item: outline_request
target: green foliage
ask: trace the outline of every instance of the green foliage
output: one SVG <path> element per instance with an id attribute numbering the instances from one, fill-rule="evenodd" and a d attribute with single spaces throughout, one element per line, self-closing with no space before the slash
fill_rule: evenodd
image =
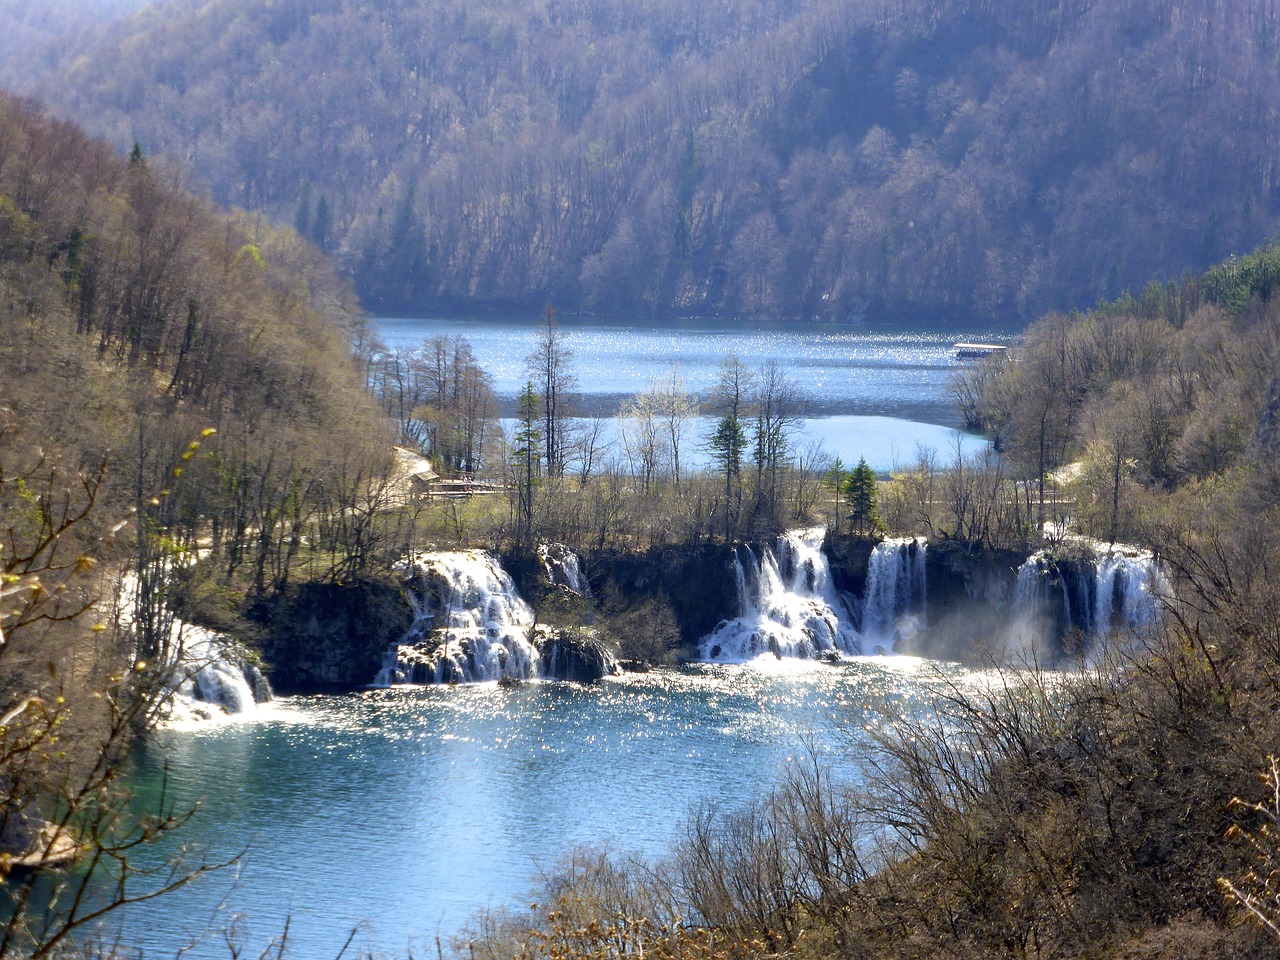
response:
<path id="1" fill-rule="evenodd" d="M 542 438 L 540 423 L 542 408 L 542 398 L 535 392 L 531 382 L 527 382 L 519 397 L 517 411 L 517 430 L 514 436 L 515 446 L 515 463 L 531 480 L 539 475 L 541 462 L 540 449 Z"/>
<path id="2" fill-rule="evenodd" d="M 260 248 L 255 244 L 251 243 L 246 243 L 236 252 L 236 262 L 238 263 L 246 259 L 260 269 L 264 267 L 264 262 L 262 257 Z"/>
<path id="3" fill-rule="evenodd" d="M 714 461 L 722 473 L 732 481 L 740 475 L 745 451 L 747 447 L 747 436 L 741 420 L 733 415 L 727 415 L 719 419 L 715 430 L 707 441 L 708 448 Z"/>
<path id="4" fill-rule="evenodd" d="M 873 470 L 869 467 L 864 458 L 860 458 L 856 467 L 850 472 L 845 486 L 849 507 L 849 517 L 855 533 L 862 536 L 875 532 L 881 524 L 877 506 L 877 481 Z"/>
<path id="5" fill-rule="evenodd" d="M 333 216 L 328 198 L 325 194 L 321 194 L 317 202 L 309 236 L 321 249 L 328 249 L 331 243 L 333 227 Z"/>
<path id="6" fill-rule="evenodd" d="M 535 391 L 531 382 L 527 382 L 518 400 L 517 413 L 517 422 L 512 459 L 512 487 L 515 496 L 514 505 L 517 518 L 517 541 L 526 546 L 532 543 L 533 537 L 535 491 L 540 481 L 541 467 L 540 446 L 542 439 L 540 420 L 542 409 L 542 400 Z"/>
<path id="7" fill-rule="evenodd" d="M 247 570 L 258 590 L 285 578 L 304 549 L 325 551 L 332 576 L 374 562 L 372 544 L 383 532 L 356 508 L 377 495 L 392 436 L 364 390 L 351 339 L 362 323 L 351 291 L 294 234 L 274 229 L 260 217 L 221 214 L 170 185 L 162 171 L 146 168 L 140 147 L 128 159 L 15 101 L 0 98 L 0 227 L 21 245 L 0 241 L 0 309 L 6 329 L 24 333 L 0 342 L 0 404 L 19 412 L 26 437 L 45 436 L 42 453 L 28 447 L 21 455 L 34 462 L 105 463 L 101 499 L 122 513 L 132 507 L 142 514 L 132 560 L 162 621 L 165 570 L 200 541 L 206 557 L 230 579 Z M 36 505 L 47 514 L 60 502 L 46 490 L 35 490 Z M 212 456 L 194 458 L 203 441 Z"/>
<path id="8" fill-rule="evenodd" d="M 619 588 L 615 581 L 605 585 L 599 620 L 600 629 L 607 638 L 617 643 L 619 659 L 637 664 L 659 666 L 674 664 L 681 641 L 681 633 L 669 596 L 662 590 L 638 600 Z"/>
<path id="9" fill-rule="evenodd" d="M 991 358 L 961 373 L 952 387 L 967 416 L 994 437 L 1015 477 L 1035 488 L 1021 494 L 1032 531 L 1064 513 L 1072 515 L 1084 532 L 1105 540 L 1143 539 L 1145 527 L 1162 512 L 1158 502 L 1161 492 L 1198 486 L 1274 456 L 1273 366 L 1274 336 L 1280 304 L 1273 295 L 1280 278 L 1280 247 L 1267 246 L 1245 256 L 1234 257 L 1180 283 L 1149 283 L 1139 299 L 1127 295 L 1087 313 L 1053 314 L 1030 326 L 1011 359 Z M 1065 496 L 1061 481 L 1071 478 L 1071 489 Z"/>
<path id="10" fill-rule="evenodd" d="M 1201 284 L 1206 301 L 1220 305 L 1234 315 L 1241 313 L 1254 297 L 1266 303 L 1280 285 L 1280 246 L 1266 246 L 1240 258 L 1234 256 L 1206 271 Z"/>

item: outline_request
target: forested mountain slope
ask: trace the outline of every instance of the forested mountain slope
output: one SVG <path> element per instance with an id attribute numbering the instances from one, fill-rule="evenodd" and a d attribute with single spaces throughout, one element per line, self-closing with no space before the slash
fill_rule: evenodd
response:
<path id="1" fill-rule="evenodd" d="M 393 431 L 364 388 L 363 365 L 356 356 L 364 319 L 351 289 L 313 247 L 259 215 L 223 213 L 177 188 L 163 166 L 135 150 L 127 160 L 66 122 L 50 120 L 22 102 L 0 96 L 0 716 L 0 957 L 85 955 L 69 941 L 96 924 L 105 908 L 154 895 L 156 876 L 129 859 L 139 846 L 187 821 L 165 799 L 150 807 L 120 783 L 134 737 L 152 722 L 186 644 L 187 664 L 208 656 L 173 620 L 180 595 L 225 617 L 244 593 L 259 597 L 303 577 L 324 582 L 357 576 L 373 552 L 369 502 L 391 458 Z M 84 865 L 56 875 L 15 868 L 72 857 Z M 158 884 L 182 883 L 204 868 L 183 866 Z"/>
<path id="2" fill-rule="evenodd" d="M 178 556 L 210 548 L 227 576 L 238 571 L 260 588 L 286 578 L 298 545 L 292 526 L 362 503 L 377 467 L 389 460 L 393 434 L 366 391 L 355 348 L 364 323 L 353 294 L 312 247 L 255 216 L 222 214 L 177 189 L 139 152 L 127 161 L 65 122 L 52 121 L 8 98 L 0 97 L 0 504 L 0 575 L 23 573 L 25 562 L 49 562 L 50 550 L 37 546 L 67 518 L 84 513 L 73 525 L 79 546 L 58 535 L 56 554 L 87 549 L 120 521 L 140 515 L 103 569 L 131 569 L 154 582 L 157 606 Z M 0 692 L 12 676 L 7 647 L 0 651 Z"/>
<path id="3" fill-rule="evenodd" d="M 126 16 L 147 5 L 150 0 L 0 0 L 0 84 L 15 88 L 29 82 L 32 76 L 49 69 L 57 63 L 67 43 L 92 43 L 109 21 Z"/>
<path id="4" fill-rule="evenodd" d="M 298 227 L 344 259 L 374 311 L 558 304 L 568 310 L 883 318 L 897 316 L 1031 318 L 1048 308 L 1081 307 L 1157 276 L 1177 276 L 1273 235 L 1280 212 L 1275 167 L 1280 138 L 1280 15 L 1268 0 L 1130 0 L 1100 5 L 1077 0 L 737 0 L 712 6 L 665 0 L 398 0 L 172 0 L 129 34 L 72 57 L 33 90 L 125 149 L 135 140 L 194 163 L 217 201 L 265 211 Z"/>

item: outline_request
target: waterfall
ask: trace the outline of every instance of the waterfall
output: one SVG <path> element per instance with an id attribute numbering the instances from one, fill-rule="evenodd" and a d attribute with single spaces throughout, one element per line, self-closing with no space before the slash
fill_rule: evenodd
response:
<path id="1" fill-rule="evenodd" d="M 829 566 L 821 547 L 826 531 L 821 527 L 786 533 L 757 557 L 749 547 L 741 546 L 735 549 L 735 571 L 738 593 L 738 617 L 721 623 L 700 644 L 700 659 L 730 662 L 744 662 L 766 654 L 782 657 L 814 658 L 824 655 L 855 654 L 860 651 L 851 613 L 832 585 Z"/>
<path id="2" fill-rule="evenodd" d="M 1043 636 L 1043 620 L 1048 601 L 1046 594 L 1050 560 L 1042 550 L 1031 556 L 1019 566 L 1016 576 L 1013 607 L 1014 615 L 1013 630 L 1018 639 L 1031 644 Z"/>
<path id="3" fill-rule="evenodd" d="M 266 678 L 248 655 L 244 647 L 234 639 L 206 628 L 186 623 L 173 616 L 168 629 L 168 649 L 172 652 L 164 667 L 168 675 L 166 701 L 163 706 L 165 720 L 173 725 L 252 715 L 257 705 L 272 700 L 272 691 Z M 114 613 L 117 624 L 125 632 L 132 631 L 136 622 L 139 586 L 136 573 L 130 572 L 121 576 L 116 591 Z"/>
<path id="4" fill-rule="evenodd" d="M 862 638 L 864 650 L 878 649 L 891 653 L 898 640 L 913 637 L 924 628 L 927 599 L 926 557 L 927 542 L 924 538 L 885 539 L 875 547 L 870 557 L 863 605 Z"/>
<path id="5" fill-rule="evenodd" d="M 566 589 L 581 596 L 590 598 L 591 594 L 590 586 L 582 570 L 580 557 L 567 547 L 557 543 L 538 545 L 538 555 L 552 585 Z"/>
<path id="6" fill-rule="evenodd" d="M 1052 657 L 1059 651 L 1063 634 L 1073 626 L 1080 627 L 1087 636 L 1090 604 L 1073 604 L 1071 597 L 1070 570 L 1045 551 L 1038 551 L 1021 564 L 1017 571 L 1013 603 L 1013 617 L 1007 628 L 1007 638 L 1014 648 Z M 1083 624 L 1077 620 L 1082 614 L 1086 619 Z"/>
<path id="7" fill-rule="evenodd" d="M 246 658 L 243 652 L 234 641 L 204 628 L 178 625 L 181 630 L 181 653 L 172 667 L 170 721 L 190 721 L 218 719 L 226 715 L 246 715 L 253 711 L 257 704 L 271 700 L 272 694 L 269 685 L 260 670 Z"/>
<path id="8" fill-rule="evenodd" d="M 1138 631 L 1159 621 L 1161 598 L 1171 597 L 1171 588 L 1160 566 L 1151 553 L 1117 546 L 1098 559 L 1095 579 L 1093 632 L 1096 637 L 1106 637 L 1116 625 Z"/>
<path id="9" fill-rule="evenodd" d="M 1090 647 L 1119 627 L 1136 632 L 1159 621 L 1161 598 L 1171 597 L 1171 588 L 1157 560 L 1150 552 L 1122 545 L 1105 544 L 1084 538 L 1071 538 L 1071 543 L 1081 549 L 1082 557 L 1056 557 L 1044 551 L 1037 552 L 1018 568 L 1009 640 L 1054 654 L 1060 652 L 1062 639 L 1073 631 Z"/>
<path id="10" fill-rule="evenodd" d="M 423 585 L 421 594 L 413 600 L 415 620 L 406 636 L 392 647 L 374 685 L 387 686 L 396 683 L 444 683 L 536 678 L 540 672 L 540 654 L 530 638 L 534 622 L 533 613 L 495 557 L 481 550 L 425 554 L 415 564 Z"/>

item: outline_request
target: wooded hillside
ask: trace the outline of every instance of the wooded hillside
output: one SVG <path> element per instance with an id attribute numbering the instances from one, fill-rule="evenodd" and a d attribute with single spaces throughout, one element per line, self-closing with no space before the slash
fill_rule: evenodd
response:
<path id="1" fill-rule="evenodd" d="M 1047 309 L 1085 306 L 1158 276 L 1176 277 L 1274 235 L 1280 208 L 1275 172 L 1280 101 L 1280 16 L 1268 0 L 1090 3 L 1079 0 L 737 0 L 712 6 L 657 0 L 502 0 L 372 3 L 367 0 L 172 0 L 95 48 L 67 50 L 64 69 L 46 76 L 34 90 L 125 150 L 135 141 L 192 163 L 218 202 L 267 211 L 341 256 L 374 311 L 501 307 L 742 315 L 1031 319 Z"/>
<path id="2" fill-rule="evenodd" d="M 138 151 L 127 161 L 66 123 L 51 121 L 10 99 L 0 98 L 0 380 L 0 575 L 13 576 L 74 561 L 77 551 L 89 551 L 115 572 L 132 569 L 142 581 L 141 615 L 166 616 L 166 592 L 174 567 L 200 546 L 227 575 L 237 570 L 259 589 L 287 578 L 287 562 L 300 548 L 294 526 L 322 515 L 348 517 L 390 455 L 391 431 L 367 393 L 354 350 L 364 322 L 351 293 L 311 246 L 255 217 L 223 215 L 177 189 Z M 138 641 L 144 647 L 168 642 L 162 622 L 142 624 Z M 98 538 L 133 516 L 137 517 L 105 555 Z M 26 620 L 7 610 L 8 656 Z M 340 521 L 330 533 L 345 545 L 331 560 L 339 566 L 351 539 Z M 44 597 L 36 595 L 29 612 L 39 613 Z"/>
<path id="3" fill-rule="evenodd" d="M 105 24 L 125 16 L 146 5 L 146 0 L 0 0 L 0 85 L 16 88 L 29 83 L 34 75 L 56 66 L 61 54 L 73 43 L 92 43 L 100 36 Z"/>

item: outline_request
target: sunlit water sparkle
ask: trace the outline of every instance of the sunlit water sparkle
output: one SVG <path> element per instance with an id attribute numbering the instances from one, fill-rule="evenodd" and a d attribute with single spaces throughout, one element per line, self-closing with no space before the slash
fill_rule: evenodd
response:
<path id="1" fill-rule="evenodd" d="M 128 919 L 126 938 L 154 956 L 170 956 L 216 914 L 220 923 L 238 913 L 246 940 L 261 946 L 289 920 L 292 957 L 332 957 L 354 925 L 362 925 L 358 941 L 389 955 L 402 955 L 412 941 L 416 954 L 487 905 L 520 905 L 531 895 L 538 877 L 577 843 L 661 855 L 678 836 L 681 819 L 707 802 L 731 810 L 772 787 L 808 738 L 851 774 L 864 750 L 865 729 L 881 723 L 886 705 L 927 708 L 936 685 L 964 675 L 955 667 L 891 657 L 858 659 L 838 665 L 768 659 L 745 665 L 706 665 L 613 678 L 593 685 L 541 682 L 504 689 L 495 684 L 376 690 L 352 695 L 286 698 L 266 709 L 258 722 L 171 733 L 142 753 L 137 781 L 144 795 L 154 795 L 166 760 L 171 796 L 181 804 L 200 800 L 202 809 L 187 834 L 217 858 L 251 843 L 236 880 L 216 876 L 163 900 L 134 909 Z M 196 947 L 192 956 L 225 957 L 225 946 L 214 938 Z"/>
<path id="2" fill-rule="evenodd" d="M 954 343 L 963 340 L 1004 343 L 1011 339 L 1007 330 L 970 330 L 883 332 L 826 323 L 797 323 L 751 326 L 724 321 L 698 320 L 660 324 L 567 317 L 559 322 L 572 357 L 569 367 L 577 382 L 575 403 L 583 415 L 615 415 L 624 401 L 669 379 L 675 371 L 688 391 L 705 400 L 714 388 L 722 360 L 733 354 L 754 370 L 772 360 L 803 389 L 811 403 L 795 446 L 811 440 L 853 464 L 862 456 L 878 472 L 913 463 L 918 446 L 949 459 L 958 443 L 967 454 L 981 447 L 980 439 L 959 430 L 961 419 L 947 392 L 949 380 L 965 364 L 954 357 Z M 470 343 L 480 365 L 492 375 L 503 417 L 513 417 L 517 397 L 531 376 L 525 360 L 535 348 L 538 323 L 534 318 L 483 317 L 462 319 L 377 319 L 376 331 L 389 348 L 412 349 L 434 336 L 462 336 Z M 705 454 L 701 441 L 713 428 L 706 422 L 696 425 L 684 460 L 692 465 Z"/>

